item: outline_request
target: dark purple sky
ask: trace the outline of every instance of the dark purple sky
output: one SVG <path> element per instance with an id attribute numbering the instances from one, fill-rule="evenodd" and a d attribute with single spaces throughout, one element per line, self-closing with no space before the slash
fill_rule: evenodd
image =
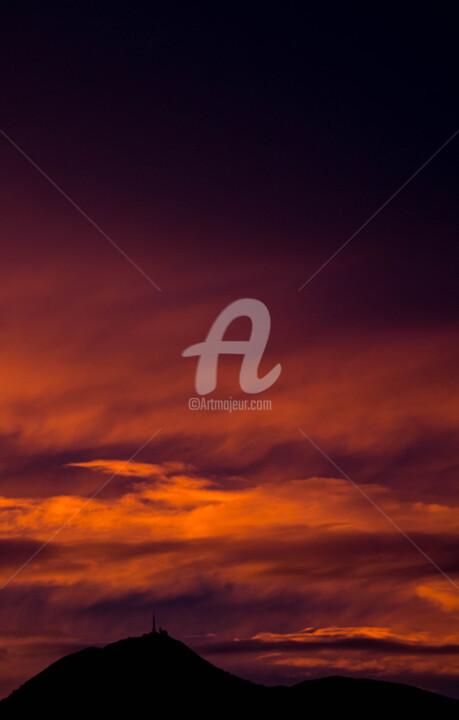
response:
<path id="1" fill-rule="evenodd" d="M 458 158 L 457 42 L 454 18 L 431 8 L 405 16 L 399 9 L 352 11 L 341 4 L 311 10 L 300 4 L 7 2 L 0 11 L 2 116 L 0 151 L 3 181 L 0 208 L 2 220 L 0 384 L 1 546 L 0 635 L 1 695 L 68 651 L 148 630 L 152 606 L 171 632 L 226 669 L 266 682 L 287 682 L 333 673 L 392 678 L 454 695 L 459 673 L 458 596 L 457 384 L 458 380 L 457 304 Z M 229 303 L 245 296 L 260 299 L 271 312 L 271 332 L 260 375 L 280 361 L 283 374 L 262 397 L 273 400 L 271 412 L 190 412 L 186 400 L 194 394 L 195 359 L 180 357 L 184 348 L 203 340 L 216 316 Z M 220 359 L 217 398 L 240 397 L 238 357 Z M 75 511 L 78 515 L 18 575 L 14 574 Z M 299 293 L 299 288 L 376 213 L 375 217 Z M 230 330 L 233 339 L 248 337 L 249 323 L 239 319 Z M 80 514 L 79 507 L 116 471 L 116 477 Z M 160 427 L 161 431 L 128 466 L 122 466 Z M 399 527 L 399 531 L 353 486 L 353 482 Z M 325 455 L 298 431 L 301 427 Z"/>

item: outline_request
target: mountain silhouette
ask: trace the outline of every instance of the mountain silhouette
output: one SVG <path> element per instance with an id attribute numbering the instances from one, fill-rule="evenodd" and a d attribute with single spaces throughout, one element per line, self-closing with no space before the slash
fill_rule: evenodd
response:
<path id="1" fill-rule="evenodd" d="M 0 703 L 0 718 L 23 718 L 43 714 L 49 718 L 81 716 L 85 720 L 112 714 L 116 718 L 126 714 L 145 717 L 186 716 L 193 712 L 199 713 L 200 718 L 229 718 L 235 716 L 239 720 L 260 716 L 288 718 L 349 713 L 354 718 L 377 717 L 388 712 L 397 715 L 402 713 L 429 712 L 436 717 L 444 717 L 459 709 L 459 701 L 405 685 L 380 681 L 334 677 L 305 681 L 291 687 L 267 687 L 244 680 L 213 666 L 182 643 L 161 632 L 122 640 L 100 648 L 92 647 L 64 657 L 28 681 Z"/>

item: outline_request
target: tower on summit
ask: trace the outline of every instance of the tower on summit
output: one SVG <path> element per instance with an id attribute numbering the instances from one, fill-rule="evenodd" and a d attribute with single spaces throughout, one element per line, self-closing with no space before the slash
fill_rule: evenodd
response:
<path id="1" fill-rule="evenodd" d="M 160 627 L 159 626 L 159 631 L 157 631 L 156 626 L 156 621 L 155 614 L 153 611 L 152 618 L 152 627 L 151 632 L 146 634 L 149 635 L 160 635 L 164 637 L 168 637 L 168 632 Z"/>

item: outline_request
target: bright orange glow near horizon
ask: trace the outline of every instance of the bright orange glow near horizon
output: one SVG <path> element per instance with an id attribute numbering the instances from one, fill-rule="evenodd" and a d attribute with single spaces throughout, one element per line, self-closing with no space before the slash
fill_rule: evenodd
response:
<path id="1" fill-rule="evenodd" d="M 174 298 L 154 299 L 131 278 L 119 303 L 118 290 L 125 268 L 85 293 L 60 279 L 69 269 L 56 270 L 56 292 L 65 292 L 66 301 L 54 307 L 52 280 L 28 286 L 29 299 L 11 285 L 9 303 L 16 309 L 4 322 L 2 431 L 6 443 L 0 536 L 4 550 L 2 566 L 3 583 L 52 536 L 52 540 L 3 590 L 2 616 L 8 628 L 2 637 L 6 690 L 67 650 L 143 632 L 152 606 L 157 607 L 171 631 L 216 662 L 244 675 L 260 677 L 292 679 L 330 672 L 369 673 L 376 677 L 402 677 L 433 688 L 437 676 L 457 677 L 459 637 L 453 629 L 459 609 L 457 592 L 299 432 L 301 427 L 435 563 L 457 583 L 454 554 L 458 532 L 457 498 L 452 481 L 450 429 L 457 421 L 457 405 L 452 401 L 457 375 L 457 346 L 450 328 L 403 332 L 381 329 L 323 334 L 313 326 L 291 338 L 285 322 L 290 302 L 282 292 L 267 299 L 262 284 L 251 292 L 277 308 L 261 372 L 280 360 L 284 369 L 278 382 L 261 396 L 272 399 L 271 412 L 192 412 L 186 402 L 194 391 L 195 362 L 179 357 L 192 338 L 199 342 L 230 295 L 225 288 L 217 288 L 199 308 L 183 311 Z M 240 358 L 221 358 L 218 389 L 212 397 L 236 397 Z M 27 597 L 39 596 L 46 629 L 36 635 Z M 162 431 L 129 463 L 129 457 L 160 427 Z M 88 498 L 108 479 L 105 489 L 79 511 Z M 311 310 L 307 302 L 302 311 L 307 325 Z M 115 321 L 116 333 L 106 330 Z"/>

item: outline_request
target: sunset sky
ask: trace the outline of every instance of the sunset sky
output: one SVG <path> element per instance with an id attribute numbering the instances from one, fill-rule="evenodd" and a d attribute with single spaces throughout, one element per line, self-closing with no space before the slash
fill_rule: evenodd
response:
<path id="1" fill-rule="evenodd" d="M 0 19 L 2 73 L 0 387 L 0 697 L 66 653 L 149 631 L 153 608 L 159 624 L 219 667 L 263 683 L 288 683 L 333 674 L 396 680 L 459 697 L 459 560 L 457 267 L 459 116 L 453 69 L 457 61 L 455 26 L 447 16 L 358 15 L 337 4 L 321 12 L 292 5 L 47 2 L 5 2 Z M 271 411 L 190 411 L 187 400 L 195 395 L 196 358 L 180 355 L 185 348 L 204 340 L 218 313 L 238 298 L 257 298 L 270 310 L 271 331 L 259 372 L 261 377 L 279 362 L 283 371 L 273 386 L 254 398 L 272 400 Z M 222 356 L 214 398 L 245 398 L 238 383 L 241 356 Z M 244 317 L 231 324 L 225 339 L 249 339 L 251 322 Z M 310 277 L 420 169 L 419 173 L 309 282 Z"/>

